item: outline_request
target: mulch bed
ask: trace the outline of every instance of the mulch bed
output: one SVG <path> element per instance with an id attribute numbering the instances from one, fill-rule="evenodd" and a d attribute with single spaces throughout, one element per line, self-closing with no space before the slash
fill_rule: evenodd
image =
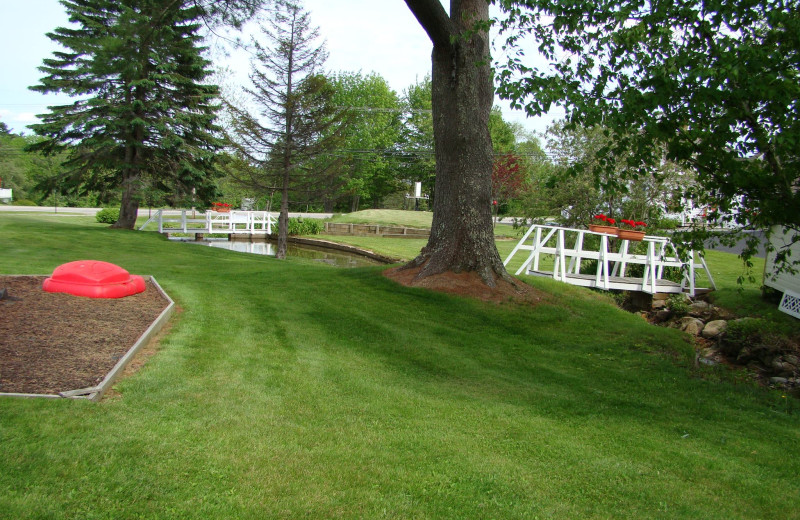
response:
<path id="1" fill-rule="evenodd" d="M 56 394 L 60 392 L 90 387 L 98 384 L 155 320 L 169 303 L 149 280 L 143 293 L 117 299 L 99 299 L 74 296 L 62 293 L 49 293 L 42 290 L 43 276 L 0 276 L 0 292 L 4 287 L 11 299 L 0 300 L 0 393 Z"/>
<path id="2" fill-rule="evenodd" d="M 513 302 L 528 305 L 535 305 L 547 300 L 548 296 L 542 292 L 521 282 L 516 285 L 501 279 L 496 280 L 496 287 L 490 287 L 485 284 L 477 273 L 473 271 L 456 273 L 450 271 L 426 277 L 420 280 L 416 278 L 422 268 L 421 266 L 413 267 L 401 266 L 383 271 L 384 276 L 402 285 L 410 287 L 419 287 L 495 303 Z"/>

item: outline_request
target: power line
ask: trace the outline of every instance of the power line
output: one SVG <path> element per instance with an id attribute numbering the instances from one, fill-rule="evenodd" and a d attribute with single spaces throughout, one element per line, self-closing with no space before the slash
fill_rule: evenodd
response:
<path id="1" fill-rule="evenodd" d="M 334 108 L 359 112 L 374 112 L 397 113 L 407 112 L 418 113 L 432 113 L 432 109 L 419 109 L 397 108 L 375 107 L 356 107 L 342 106 L 338 106 Z"/>

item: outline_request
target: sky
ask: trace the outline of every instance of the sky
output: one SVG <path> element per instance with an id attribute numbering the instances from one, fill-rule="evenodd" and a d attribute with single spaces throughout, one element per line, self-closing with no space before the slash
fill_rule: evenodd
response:
<path id="1" fill-rule="evenodd" d="M 423 30 L 402 0 L 304 0 L 303 5 L 311 14 L 312 24 L 319 26 L 329 54 L 325 69 L 336 72 L 343 71 L 381 74 L 398 94 L 430 73 L 431 44 Z M 45 95 L 28 90 L 28 86 L 37 84 L 42 75 L 36 68 L 59 47 L 44 35 L 59 26 L 68 26 L 65 10 L 58 0 L 28 0 L 21 2 L 10 0 L 0 0 L 0 119 L 15 132 L 32 133 L 25 126 L 37 122 L 36 115 L 47 111 L 47 106 L 69 102 L 69 98 L 62 95 Z M 519 122 L 529 131 L 543 132 L 555 117 L 526 118 L 524 113 L 510 110 L 499 98 L 495 103 L 502 108 L 505 120 Z M 236 55 L 224 59 L 224 64 L 235 70 L 244 82 L 249 65 L 246 56 Z"/>

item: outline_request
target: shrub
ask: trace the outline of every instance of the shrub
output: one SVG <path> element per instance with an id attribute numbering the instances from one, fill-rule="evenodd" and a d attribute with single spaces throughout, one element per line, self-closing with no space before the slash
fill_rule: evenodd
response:
<path id="1" fill-rule="evenodd" d="M 666 306 L 675 316 L 683 316 L 687 314 L 689 310 L 689 302 L 684 294 L 673 294 L 668 298 Z"/>
<path id="2" fill-rule="evenodd" d="M 35 202 L 31 200 L 27 199 L 20 199 L 12 201 L 12 204 L 18 206 L 37 206 L 39 205 Z"/>
<path id="3" fill-rule="evenodd" d="M 320 234 L 324 228 L 324 224 L 320 220 L 314 219 L 290 218 L 288 222 L 288 231 L 289 235 L 311 235 Z"/>
<path id="4" fill-rule="evenodd" d="M 681 224 L 680 220 L 671 218 L 662 218 L 657 222 L 656 227 L 661 230 L 674 230 L 678 228 Z"/>
<path id="5" fill-rule="evenodd" d="M 745 318 L 729 322 L 721 345 L 723 353 L 739 362 L 744 364 L 754 360 L 766 365 L 770 364 L 774 358 L 782 354 L 794 352 L 797 348 L 786 333 L 777 324 L 761 318 Z"/>
<path id="6" fill-rule="evenodd" d="M 97 212 L 95 216 L 97 223 L 114 224 L 119 218 L 119 209 L 111 208 L 104 208 Z"/>

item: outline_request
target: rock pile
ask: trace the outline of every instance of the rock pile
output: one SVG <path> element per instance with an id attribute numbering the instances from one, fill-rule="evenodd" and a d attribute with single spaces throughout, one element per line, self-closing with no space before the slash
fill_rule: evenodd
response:
<path id="1" fill-rule="evenodd" d="M 652 307 L 645 315 L 652 323 L 679 329 L 704 340 L 698 352 L 698 363 L 713 364 L 725 361 L 750 368 L 761 378 L 772 385 L 786 387 L 800 387 L 800 343 L 779 334 L 765 325 L 765 321 L 752 318 L 737 318 L 727 310 L 701 300 L 694 301 L 683 295 L 656 295 L 652 301 Z"/>

